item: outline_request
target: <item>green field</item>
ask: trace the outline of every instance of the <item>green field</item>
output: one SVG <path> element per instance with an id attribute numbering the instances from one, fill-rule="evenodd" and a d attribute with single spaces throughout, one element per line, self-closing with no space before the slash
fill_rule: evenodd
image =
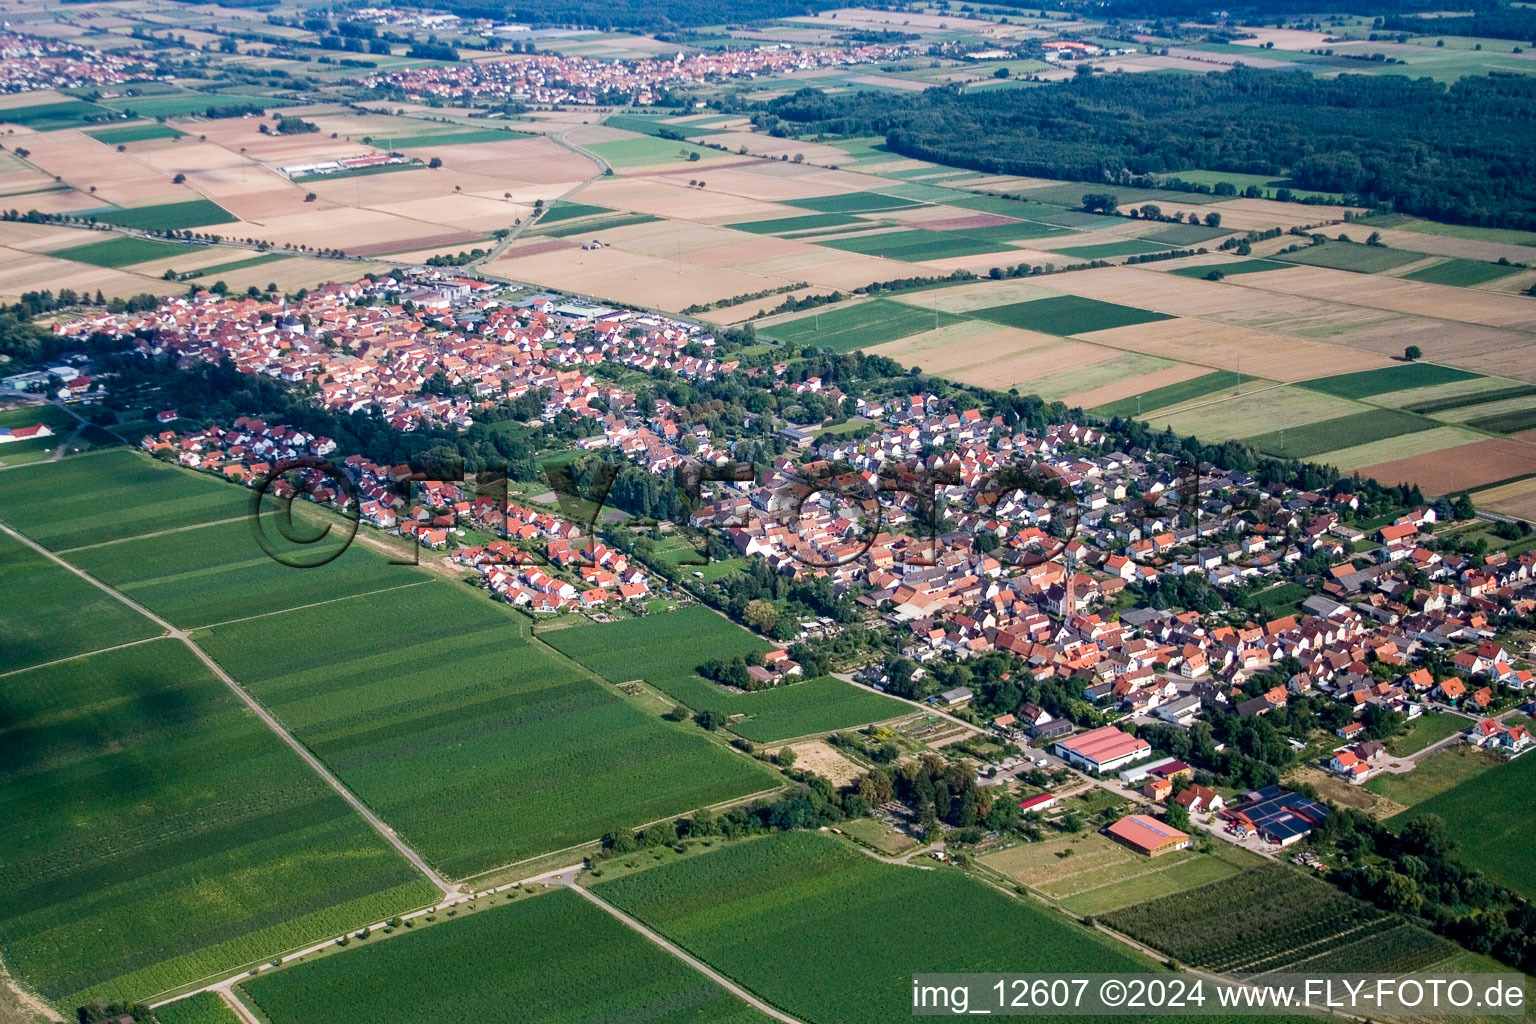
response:
<path id="1" fill-rule="evenodd" d="M 1366 411 L 1241 438 L 1244 442 L 1261 451 L 1285 458 L 1303 459 L 1329 452 L 1434 428 L 1440 425 L 1437 421 L 1394 409 L 1372 409 Z"/>
<path id="2" fill-rule="evenodd" d="M 775 234 L 857 224 L 869 226 L 870 222 L 842 213 L 824 213 L 736 223 L 728 225 L 732 229 L 757 234 Z"/>
<path id="3" fill-rule="evenodd" d="M 103 105 L 121 111 L 130 112 L 146 118 L 166 117 L 180 117 L 190 115 L 201 115 L 211 106 L 232 102 L 230 98 L 193 92 L 176 92 L 147 96 L 126 97 L 102 101 Z M 248 99 L 240 96 L 236 101 Z"/>
<path id="4" fill-rule="evenodd" d="M 1459 394 L 1446 394 L 1441 397 L 1420 401 L 1407 403 L 1401 406 L 1408 411 L 1426 415 L 1506 400 L 1536 395 L 1536 385 L 1513 385 L 1506 387 L 1480 391 L 1469 391 Z"/>
<path id="5" fill-rule="evenodd" d="M 1462 287 L 1471 287 L 1497 280 L 1520 272 L 1521 267 L 1453 257 L 1436 264 L 1404 274 L 1403 279 Z"/>
<path id="6" fill-rule="evenodd" d="M 1163 243 L 1176 247 L 1198 246 L 1202 243 L 1233 233 L 1234 229 L 1191 224 L 1169 224 L 1139 236 L 1144 240 Z"/>
<path id="7" fill-rule="evenodd" d="M 562 890 L 503 906 L 463 912 L 457 918 L 248 980 L 242 987 L 270 1024 L 440 1024 L 447 1021 L 486 1024 L 663 1024 L 755 1024 L 766 1019 L 719 986 L 573 892 Z"/>
<path id="8" fill-rule="evenodd" d="M 668 132 L 689 137 L 698 137 L 719 134 L 722 130 L 708 127 L 707 123 L 699 121 L 684 123 L 668 123 L 665 118 L 627 114 L 614 114 L 604 119 L 603 123 L 608 126 L 647 135 L 660 136 L 662 132 Z"/>
<path id="9" fill-rule="evenodd" d="M 180 245 L 139 238 L 113 235 L 104 240 L 52 251 L 46 255 L 56 258 L 108 268 L 117 268 L 185 254 L 189 251 Z"/>
<path id="10" fill-rule="evenodd" d="M 158 1024 L 240 1024 L 240 1020 L 218 995 L 212 992 L 203 992 L 196 995 L 157 1007 L 155 1013 Z"/>
<path id="11" fill-rule="evenodd" d="M 613 166 L 619 168 L 689 161 L 691 155 L 696 154 L 701 158 L 721 155 L 688 143 L 646 136 L 632 139 L 592 144 L 585 147 L 600 156 Z"/>
<path id="12" fill-rule="evenodd" d="M 543 224 L 599 214 L 607 214 L 615 212 L 609 208 L 577 202 L 560 201 L 545 210 L 538 219 L 539 223 Z"/>
<path id="13" fill-rule="evenodd" d="M 204 649 L 265 704 L 358 795 L 434 865 L 456 877 L 592 840 L 618 824 L 635 825 L 768 788 L 775 779 L 765 768 L 716 746 L 692 723 L 672 724 L 591 679 L 528 638 L 526 618 L 468 588 L 444 580 L 219 627 L 198 636 Z"/>
<path id="14" fill-rule="evenodd" d="M 1167 314 L 1078 296 L 1064 295 L 1014 303 L 972 311 L 971 317 L 1013 327 L 1063 336 L 1078 334 L 1173 318 Z"/>
<path id="15" fill-rule="evenodd" d="M 841 194 L 782 201 L 785 205 L 827 213 L 863 213 L 905 209 L 923 204 L 912 200 L 877 192 L 855 192 Z"/>
<path id="16" fill-rule="evenodd" d="M 877 299 L 865 302 L 834 304 L 800 317 L 759 328 L 759 333 L 795 345 L 809 345 L 841 352 L 877 345 L 959 322 L 961 318 L 952 314 L 927 310 L 885 299 Z"/>
<path id="17" fill-rule="evenodd" d="M 235 222 L 238 218 L 211 200 L 198 199 L 157 205 L 92 212 L 89 218 L 101 223 L 136 229 L 176 230 Z"/>
<path id="18" fill-rule="evenodd" d="M 1205 279 L 1213 271 L 1220 271 L 1223 276 L 1229 276 L 1263 272 L 1285 269 L 1292 265 L 1265 259 L 1241 259 L 1204 265 L 1181 267 L 1168 271 L 1177 276 L 1200 279 Z"/>
<path id="19" fill-rule="evenodd" d="M 57 1006 L 72 1008 L 91 996 L 142 998 L 432 901 L 439 891 L 423 879 L 178 641 L 159 640 L 7 677 L 0 731 L 0 801 L 7 827 L 0 831 L 0 932 L 11 968 Z"/>
<path id="20" fill-rule="evenodd" d="M 49 103 L 0 109 L 0 122 L 20 125 L 40 131 L 79 127 L 96 119 L 104 119 L 114 116 L 113 111 L 93 103 L 80 100 L 70 100 Z"/>
<path id="21" fill-rule="evenodd" d="M 1393 249 L 1385 246 L 1372 246 L 1359 243 L 1333 241 L 1320 245 L 1308 246 L 1291 253 L 1277 253 L 1272 259 L 1293 263 L 1361 273 L 1378 273 L 1424 259 L 1424 254 Z"/>
<path id="22" fill-rule="evenodd" d="M 732 732 L 759 743 L 840 729 L 896 717 L 909 710 L 906 705 L 828 676 L 750 693 L 733 693 L 697 675 L 694 669 L 710 658 L 726 659 L 770 646 L 742 628 L 702 606 L 690 606 L 677 611 L 591 627 L 553 631 L 539 635 L 548 644 L 615 683 L 641 678 L 693 710 L 711 709 L 748 718 L 729 726 Z"/>
<path id="23" fill-rule="evenodd" d="M 1491 756 L 1471 749 L 1452 746 L 1417 762 L 1412 772 L 1404 774 L 1381 774 L 1364 784 L 1368 790 L 1410 808 L 1441 794 L 1498 766 Z"/>
<path id="24" fill-rule="evenodd" d="M 654 222 L 661 219 L 653 215 L 640 213 L 621 213 L 606 217 L 602 217 L 577 223 L 560 223 L 547 227 L 540 223 L 528 232 L 530 236 L 562 237 L 593 234 L 601 231 L 639 224 Z"/>
<path id="25" fill-rule="evenodd" d="M 12 601 L 6 614 L 0 617 L 0 672 L 8 672 L 159 635 L 163 630 L 101 590 L 8 536 L 0 534 L 0 579 L 5 593 L 26 598 Z"/>
<path id="26" fill-rule="evenodd" d="M 250 507 L 251 493 L 218 480 L 160 463 L 138 452 L 118 449 L 7 472 L 0 493 L 0 518 L 54 551 L 188 525 L 245 515 Z"/>
<path id="27" fill-rule="evenodd" d="M 1340 397 L 1358 399 L 1391 392 L 1478 379 L 1479 374 L 1430 363 L 1414 362 L 1302 381 L 1295 386 Z"/>
<path id="28" fill-rule="evenodd" d="M 374 147 L 399 150 L 432 146 L 447 146 L 482 143 L 512 141 L 529 136 L 525 133 L 496 129 L 482 129 L 465 131 L 428 133 L 399 138 L 373 138 Z"/>
<path id="29" fill-rule="evenodd" d="M 273 559 L 256 540 L 251 523 L 243 518 L 234 521 L 82 549 L 67 554 L 70 561 L 181 628 L 192 628 L 289 609 L 343 597 L 424 582 L 432 579 L 411 567 L 393 565 L 360 543 L 347 548 L 335 559 L 312 569 L 299 569 Z M 281 543 L 282 555 L 306 560 L 341 549 L 347 532 L 338 524 L 333 533 L 313 546 L 286 544 L 275 523 L 266 527 L 267 544 Z M 294 534 L 318 535 L 305 524 L 295 523 Z"/>
<path id="30" fill-rule="evenodd" d="M 147 123 L 121 127 L 101 129 L 86 132 L 93 138 L 105 144 L 114 145 L 157 139 L 182 137 L 183 133 L 166 125 L 156 123 Z"/>
<path id="31" fill-rule="evenodd" d="M 1214 371 L 1188 380 L 1150 390 L 1138 396 L 1133 396 L 1100 406 L 1090 410 L 1093 414 L 1105 417 L 1129 417 L 1215 394 L 1228 389 L 1235 389 L 1241 381 L 1240 376 L 1231 371 Z"/>
<path id="32" fill-rule="evenodd" d="M 819 240 L 817 244 L 840 250 L 912 262 L 990 253 L 1009 248 L 1005 243 L 972 238 L 964 232 L 940 232 L 917 229 L 909 229 Z"/>
<path id="33" fill-rule="evenodd" d="M 1536 409 L 1527 408 L 1467 420 L 1465 425 L 1496 434 L 1513 434 L 1536 429 Z"/>
<path id="34" fill-rule="evenodd" d="M 205 267 L 198 268 L 192 272 L 198 277 L 208 277 L 214 275 L 290 258 L 287 254 L 280 253 L 269 253 Z"/>
<path id="35" fill-rule="evenodd" d="M 1135 239 L 1090 245 L 1050 249 L 1058 254 L 1076 259 L 1092 260 L 1165 251 L 1167 246 Z"/>
<path id="36" fill-rule="evenodd" d="M 1187 964 L 1224 974 L 1311 969 L 1316 970 L 1397 973 L 1425 967 L 1455 952 L 1455 946 L 1291 867 L 1271 863 L 1218 881 L 1105 914 L 1103 923 Z"/>
<path id="37" fill-rule="evenodd" d="M 815 833 L 791 832 L 739 843 L 594 886 L 594 891 L 776 1006 L 804 1020 L 845 1024 L 885 1024 L 911 1015 L 910 975 L 919 972 L 1147 971 L 1151 965 L 1126 949 L 1028 900 L 1011 898 L 961 872 L 893 866 L 876 860 L 835 839 Z"/>
<path id="38" fill-rule="evenodd" d="M 1412 755 L 1468 727 L 1468 721 L 1461 716 L 1442 712 L 1430 712 L 1421 715 L 1408 724 L 1406 732 L 1389 740 L 1387 744 L 1390 753 L 1399 757 Z"/>
<path id="39" fill-rule="evenodd" d="M 1528 803 L 1520 794 L 1528 794 L 1536 776 L 1536 759 L 1526 756 L 1477 774 L 1389 819 L 1387 824 L 1396 829 L 1416 818 L 1432 814 L 1441 818 L 1458 844 L 1457 858 L 1485 873 L 1489 878 L 1529 898 L 1536 897 L 1536 857 L 1525 837 Z"/>

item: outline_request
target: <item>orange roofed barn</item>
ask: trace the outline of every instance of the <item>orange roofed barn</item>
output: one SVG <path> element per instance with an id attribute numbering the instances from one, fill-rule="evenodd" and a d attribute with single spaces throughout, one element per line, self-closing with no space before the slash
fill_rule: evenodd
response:
<path id="1" fill-rule="evenodd" d="M 1187 834 L 1147 815 L 1133 814 L 1119 820 L 1105 829 L 1107 835 L 1137 852 L 1153 857 L 1169 852 L 1186 848 L 1191 840 Z"/>

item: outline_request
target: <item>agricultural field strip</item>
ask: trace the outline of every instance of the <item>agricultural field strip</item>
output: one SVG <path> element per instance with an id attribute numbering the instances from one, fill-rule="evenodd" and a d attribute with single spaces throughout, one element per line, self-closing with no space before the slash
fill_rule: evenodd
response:
<path id="1" fill-rule="evenodd" d="M 408 583 L 312 602 L 306 604 L 285 608 L 281 608 L 248 616 L 197 626 L 198 630 L 211 629 L 297 611 L 318 607 L 425 585 L 437 582 L 437 578 L 433 577 Z"/>
<path id="2" fill-rule="evenodd" d="M 800 1019 L 784 1013 L 681 948 L 660 934 L 616 907 L 606 902 L 582 886 L 572 883 L 569 887 L 619 921 L 763 1013 L 786 1024 L 804 1024 Z"/>
<path id="3" fill-rule="evenodd" d="M 257 716 L 262 722 L 291 748 L 391 845 L 450 899 L 457 890 L 442 878 L 412 849 L 403 842 L 328 770 L 318 758 L 293 736 L 182 630 L 23 535 L 0 521 L 1 531 L 113 597 L 162 628 L 172 637 L 186 645 L 211 673 L 233 691 Z"/>
<path id="4" fill-rule="evenodd" d="M 1 679 L 71 662 L 116 650 L 148 643 L 168 638 L 166 634 L 162 633 L 157 635 L 134 640 L 41 663 L 7 671 L 0 673 Z"/>
<path id="5" fill-rule="evenodd" d="M 246 520 L 248 516 L 238 516 L 155 531 L 57 550 L 56 554 L 64 555 L 123 543 L 129 541 L 142 540 L 166 535 L 186 532 L 212 526 L 216 526 Z"/>

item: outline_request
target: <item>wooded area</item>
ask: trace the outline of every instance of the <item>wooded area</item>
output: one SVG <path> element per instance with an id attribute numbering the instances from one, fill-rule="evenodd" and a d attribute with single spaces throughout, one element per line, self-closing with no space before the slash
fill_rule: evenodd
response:
<path id="1" fill-rule="evenodd" d="M 1045 87 L 967 92 L 939 87 L 911 97 L 864 91 L 832 96 L 808 88 L 769 103 L 755 116 L 760 126 L 780 135 L 885 135 L 889 146 L 901 154 L 981 171 L 1113 184 L 1149 184 L 1135 178 L 1197 168 L 1290 178 L 1296 188 L 1345 193 L 1366 205 L 1389 204 L 1398 211 L 1457 223 L 1532 228 L 1536 219 L 1522 190 L 1536 168 L 1536 157 L 1525 143 L 1536 110 L 1536 82 L 1522 76 L 1468 77 L 1449 86 L 1426 79 L 1347 75 L 1328 80 L 1291 72 L 1239 68 L 1203 76 L 1080 74 L 1074 80 Z"/>

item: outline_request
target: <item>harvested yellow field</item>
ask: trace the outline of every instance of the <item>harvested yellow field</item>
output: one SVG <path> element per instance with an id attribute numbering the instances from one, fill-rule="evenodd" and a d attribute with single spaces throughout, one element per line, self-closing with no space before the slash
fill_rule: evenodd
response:
<path id="1" fill-rule="evenodd" d="M 1136 376 L 1108 383 L 1068 395 L 1063 399 L 1069 406 L 1090 408 L 1184 381 L 1208 372 L 1207 367 L 1183 363 L 1178 363 Z"/>
<path id="2" fill-rule="evenodd" d="M 895 301 L 956 314 L 962 314 L 995 306 L 1052 297 L 1063 293 L 1046 287 L 1027 283 L 1022 280 L 1007 280 L 999 282 L 978 282 L 904 296 L 898 295 L 892 297 Z"/>
<path id="3" fill-rule="evenodd" d="M 521 256 L 515 247 L 507 256 L 484 266 L 489 274 L 568 290 L 644 307 L 678 310 L 695 303 L 709 302 L 778 287 L 793 281 L 758 276 L 724 268 L 710 268 L 613 248 L 583 250 L 574 245 L 556 251 L 540 250 L 533 255 Z"/>
<path id="4" fill-rule="evenodd" d="M 106 296 L 127 296 L 147 292 L 159 294 L 184 291 L 185 286 L 112 269 L 93 266 L 35 254 L 12 248 L 0 247 L 0 299 L 13 302 L 28 291 L 72 289 L 81 293 L 93 293 L 100 289 Z"/>
<path id="5" fill-rule="evenodd" d="M 353 280 L 367 273 L 386 273 L 392 268 L 383 264 L 363 262 L 350 262 L 345 264 L 314 257 L 296 256 L 241 269 L 220 272 L 211 276 L 197 279 L 198 284 L 206 286 L 223 279 L 232 291 L 243 291 L 253 285 L 262 290 L 269 283 L 276 283 L 281 292 L 292 293 L 301 288 L 312 288 L 319 284 L 340 280 Z M 178 285 L 175 290 L 184 290 L 186 285 Z M 246 257 L 254 255 L 246 251 Z"/>
<path id="6" fill-rule="evenodd" d="M 1513 328 L 1536 332 L 1536 304 L 1522 297 L 1473 292 L 1458 287 L 1374 276 L 1363 282 L 1359 274 L 1317 267 L 1301 267 L 1281 275 L 1261 274 L 1243 275 L 1242 285 L 1285 294 L 1346 303 L 1420 316 L 1493 327 Z"/>
<path id="7" fill-rule="evenodd" d="M 1477 492 L 1475 499 L 1478 506 L 1531 521 L 1536 522 L 1536 479 L 1527 479 Z"/>
<path id="8" fill-rule="evenodd" d="M 829 294 L 834 290 L 822 287 L 809 287 L 720 308 L 701 315 L 702 319 L 716 324 L 727 325 L 739 324 L 765 311 L 775 307 L 788 298 L 802 299 L 808 296 Z"/>
<path id="9" fill-rule="evenodd" d="M 65 184 L 92 195 L 97 206 L 111 205 L 134 206 L 196 200 L 200 195 L 189 187 L 172 183 L 173 173 L 169 174 L 155 167 L 138 154 L 122 153 L 76 130 L 67 129 L 30 136 L 27 141 L 28 160 L 48 174 L 58 176 Z"/>
<path id="10" fill-rule="evenodd" d="M 1081 334 L 1084 340 L 1174 360 L 1254 375 L 1285 382 L 1390 365 L 1385 356 L 1331 344 L 1281 337 L 1271 333 L 1213 321 L 1193 319 L 1168 319 Z"/>
<path id="11" fill-rule="evenodd" d="M 966 321 L 866 349 L 870 353 L 887 356 L 907 366 L 918 366 L 924 371 L 962 382 L 1002 390 L 1018 387 L 1021 392 L 1031 392 L 1031 384 L 1066 371 L 1077 371 L 1116 356 L 1112 350 L 1024 330 Z"/>
<path id="12" fill-rule="evenodd" d="M 809 771 L 827 779 L 839 787 L 852 784 L 863 772 L 863 768 L 850 760 L 824 741 L 816 740 L 792 745 L 790 749 L 795 753 L 795 766 L 798 770 Z"/>
<path id="13" fill-rule="evenodd" d="M 780 218 L 790 215 L 783 206 L 756 198 L 733 194 L 716 187 L 717 174 L 710 173 L 705 190 L 687 186 L 686 180 L 667 177 L 623 177 L 603 178 L 582 190 L 573 200 L 618 210 L 645 213 L 665 218 L 719 223 Z"/>
<path id="14" fill-rule="evenodd" d="M 1028 381 L 1020 381 L 1015 385 L 1021 393 L 1036 395 L 1047 400 L 1062 401 L 1070 405 L 1079 404 L 1070 400 L 1074 394 L 1128 382 L 1137 384 L 1150 374 L 1178 366 L 1166 360 L 1137 353 L 1124 353 L 1101 360 L 1074 367 Z"/>

